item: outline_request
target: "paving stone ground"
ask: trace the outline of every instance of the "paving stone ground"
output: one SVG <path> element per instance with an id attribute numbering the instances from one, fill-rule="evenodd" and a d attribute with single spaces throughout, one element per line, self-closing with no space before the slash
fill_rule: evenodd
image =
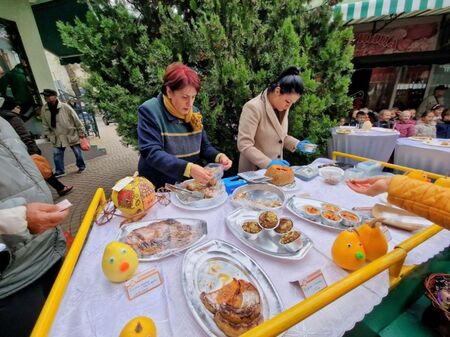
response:
<path id="1" fill-rule="evenodd" d="M 119 137 L 116 132 L 116 124 L 111 124 L 108 126 L 104 125 L 102 121 L 98 120 L 101 138 L 90 137 L 90 142 L 100 148 L 105 148 L 108 154 L 86 161 L 87 169 L 81 174 L 76 173 L 77 168 L 74 164 L 66 165 L 66 171 L 67 175 L 59 179 L 65 184 L 74 186 L 73 192 L 63 197 L 59 197 L 53 189 L 51 189 L 56 203 L 66 198 L 73 204 L 70 213 L 62 225 L 63 228 L 69 230 L 74 235 L 77 231 L 93 196 L 98 187 L 102 187 L 105 191 L 107 199 L 110 196 L 112 187 L 116 181 L 126 176 L 132 175 L 137 169 L 138 159 L 138 153 L 131 146 L 127 147 L 122 144 Z"/>

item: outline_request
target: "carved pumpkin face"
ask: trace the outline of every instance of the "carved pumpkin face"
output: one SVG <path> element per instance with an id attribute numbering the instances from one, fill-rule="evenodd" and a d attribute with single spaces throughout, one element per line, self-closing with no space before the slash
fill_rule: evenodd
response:
<path id="1" fill-rule="evenodd" d="M 335 263 L 342 268 L 351 271 L 357 270 L 365 264 L 365 251 L 363 246 L 360 240 L 357 232 L 352 230 L 347 230 L 340 233 L 337 237 L 332 247 L 332 257 Z"/>
<path id="2" fill-rule="evenodd" d="M 138 316 L 129 321 L 124 327 L 121 332 L 119 337 L 157 337 L 157 329 L 155 324 L 152 319 L 144 316 Z"/>
<path id="3" fill-rule="evenodd" d="M 113 282 L 124 282 L 131 278 L 138 266 L 138 256 L 132 247 L 122 242 L 110 242 L 105 248 L 102 259 L 102 269 L 107 279 Z"/>

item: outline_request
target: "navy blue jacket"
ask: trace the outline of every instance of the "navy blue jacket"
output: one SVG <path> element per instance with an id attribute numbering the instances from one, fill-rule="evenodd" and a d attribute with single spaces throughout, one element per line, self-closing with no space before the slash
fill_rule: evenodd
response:
<path id="1" fill-rule="evenodd" d="M 162 186 L 166 183 L 177 183 L 187 178 L 183 175 L 188 162 L 199 163 L 203 159 L 213 163 L 219 152 L 209 143 L 205 130 L 194 132 L 190 124 L 183 121 L 175 117 L 168 112 L 163 103 L 163 97 L 161 93 L 156 97 L 145 102 L 138 108 L 138 142 L 140 154 L 138 169 L 140 175 L 145 177 L 151 181 L 157 188 Z M 198 110 L 194 106 L 194 112 Z"/>
<path id="2" fill-rule="evenodd" d="M 450 122 L 446 121 L 448 122 L 441 122 L 437 123 L 436 128 L 436 132 L 437 138 L 450 139 Z"/>

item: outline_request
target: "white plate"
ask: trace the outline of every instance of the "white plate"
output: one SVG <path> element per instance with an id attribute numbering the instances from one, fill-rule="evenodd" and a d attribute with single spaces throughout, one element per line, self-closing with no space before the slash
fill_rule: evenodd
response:
<path id="1" fill-rule="evenodd" d="M 271 318 L 283 311 L 283 305 L 279 296 L 274 286 L 268 277 L 258 264 L 246 254 L 238 248 L 230 244 L 220 240 L 213 240 L 197 246 L 187 251 L 184 257 L 182 271 L 182 284 L 186 300 L 193 316 L 208 336 L 215 337 L 225 337 L 225 335 L 217 326 L 213 319 L 213 314 L 205 307 L 200 298 L 201 292 L 210 292 L 218 289 L 231 281 L 233 277 L 238 279 L 242 279 L 252 283 L 257 289 L 261 298 L 262 308 L 262 314 L 265 320 Z"/>
<path id="2" fill-rule="evenodd" d="M 430 146 L 441 147 L 442 147 L 450 149 L 450 140 L 446 140 L 442 141 L 432 140 L 434 141 L 425 141 L 422 143 Z M 447 145 L 443 145 L 442 142 L 446 142 L 449 144 Z"/>
<path id="3" fill-rule="evenodd" d="M 269 184 L 278 188 L 282 190 L 283 192 L 290 193 L 299 191 L 301 188 L 301 180 L 295 177 L 294 178 L 294 182 L 290 184 L 284 186 L 280 186 L 268 183 Z M 262 177 L 265 177 L 265 172 L 268 170 L 264 169 L 261 169 L 261 170 L 254 172 L 258 175 Z M 295 169 L 293 167 L 289 167 L 293 170 Z"/>
<path id="4" fill-rule="evenodd" d="M 171 192 L 171 201 L 176 207 L 187 210 L 191 210 L 200 211 L 209 210 L 217 207 L 220 206 L 226 202 L 228 197 L 226 191 L 224 191 L 214 198 L 211 202 L 204 206 L 200 206 L 196 207 L 189 204 L 184 204 L 179 200 L 175 194 L 175 193 Z"/>
<path id="5" fill-rule="evenodd" d="M 409 140 L 421 142 L 427 141 L 431 141 L 433 139 L 430 137 L 424 137 L 416 136 L 415 136 L 408 137 Z"/>

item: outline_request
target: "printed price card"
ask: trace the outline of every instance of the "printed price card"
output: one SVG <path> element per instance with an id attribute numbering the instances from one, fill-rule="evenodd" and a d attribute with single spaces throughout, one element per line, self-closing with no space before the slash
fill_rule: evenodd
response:
<path id="1" fill-rule="evenodd" d="M 125 283 L 125 286 L 129 300 L 133 300 L 133 299 L 158 287 L 163 284 L 163 280 L 159 272 L 156 268 L 152 268 L 136 275 Z"/>
<path id="2" fill-rule="evenodd" d="M 305 297 L 309 297 L 313 295 L 328 286 L 326 282 L 323 274 L 321 270 L 320 269 L 309 275 L 304 279 L 299 281 L 300 286 L 303 292 Z"/>
<path id="3" fill-rule="evenodd" d="M 119 192 L 126 186 L 135 179 L 133 178 L 135 177 L 126 177 L 118 182 L 117 184 L 112 187 L 112 190 Z"/>

